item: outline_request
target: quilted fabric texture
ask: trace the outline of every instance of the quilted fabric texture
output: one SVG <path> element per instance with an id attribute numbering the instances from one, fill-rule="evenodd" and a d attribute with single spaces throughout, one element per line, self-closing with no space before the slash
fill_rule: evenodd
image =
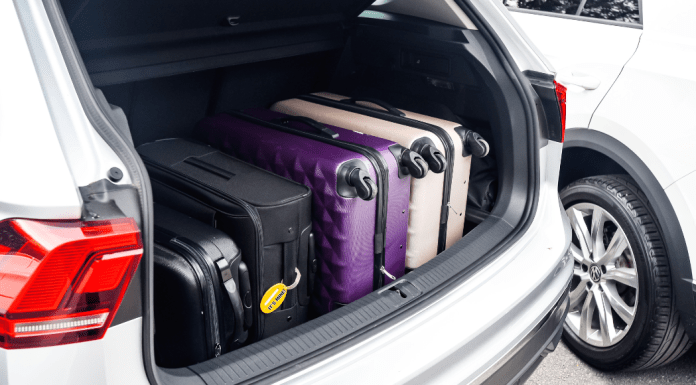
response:
<path id="1" fill-rule="evenodd" d="M 337 176 L 336 172 L 341 164 L 349 160 L 360 159 L 369 167 L 369 174 L 376 181 L 375 171 L 368 160 L 359 154 L 324 143 L 256 125 L 225 114 L 221 114 L 201 121 L 196 130 L 199 138 L 233 156 L 310 187 L 313 193 L 313 231 L 315 235 L 317 255 L 320 261 L 316 290 L 319 312 L 333 311 L 337 303 L 350 303 L 372 291 L 373 264 L 374 257 L 373 248 L 377 200 L 365 201 L 358 198 L 342 198 L 336 191 Z M 410 176 L 399 180 L 396 161 L 388 148 L 393 142 L 336 127 L 328 126 L 338 133 L 340 140 L 370 146 L 381 152 L 388 164 L 389 172 L 388 210 L 386 236 L 385 259 L 387 271 L 399 278 L 404 274 L 410 185 Z M 261 119 L 270 120 L 287 115 L 267 110 L 253 109 L 244 112 Z M 307 129 L 300 124 L 293 124 L 296 129 Z"/>

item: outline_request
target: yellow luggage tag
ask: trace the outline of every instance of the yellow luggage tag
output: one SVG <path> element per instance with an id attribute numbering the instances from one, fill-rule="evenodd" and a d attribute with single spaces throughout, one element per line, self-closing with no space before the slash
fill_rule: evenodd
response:
<path id="1" fill-rule="evenodd" d="M 295 283 L 287 287 L 283 282 L 276 284 L 269 288 L 261 299 L 260 308 L 263 313 L 267 314 L 271 313 L 281 306 L 284 301 L 288 291 L 297 287 L 302 276 L 297 268 L 295 269 L 296 275 Z"/>

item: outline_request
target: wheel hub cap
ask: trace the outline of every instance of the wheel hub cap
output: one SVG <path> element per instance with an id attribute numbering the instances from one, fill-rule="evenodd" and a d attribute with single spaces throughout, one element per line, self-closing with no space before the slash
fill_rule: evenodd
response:
<path id="1" fill-rule="evenodd" d="M 573 333 L 588 344 L 599 347 L 608 347 L 614 345 L 624 338 L 635 318 L 638 304 L 638 276 L 634 256 L 626 235 L 620 225 L 608 212 L 598 205 L 587 203 L 578 203 L 566 209 L 573 231 L 573 238 L 570 249 L 575 265 L 573 279 L 569 296 L 570 302 L 569 312 L 565 322 L 566 329 Z"/>
<path id="2" fill-rule="evenodd" d="M 592 265 L 589 269 L 589 274 L 591 279 L 595 282 L 599 282 L 602 274 L 601 269 L 600 267 L 596 265 Z"/>

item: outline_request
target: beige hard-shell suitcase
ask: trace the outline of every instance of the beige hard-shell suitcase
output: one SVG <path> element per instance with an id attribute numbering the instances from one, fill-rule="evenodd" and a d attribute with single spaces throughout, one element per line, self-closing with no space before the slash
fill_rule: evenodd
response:
<path id="1" fill-rule="evenodd" d="M 412 179 L 409 212 L 408 237 L 406 255 L 406 268 L 413 269 L 419 267 L 453 244 L 462 237 L 467 199 L 468 183 L 472 154 L 480 157 L 488 154 L 488 144 L 477 134 L 458 123 L 397 109 L 379 100 L 367 98 L 353 99 L 331 93 L 321 92 L 275 103 L 270 109 L 287 114 L 305 116 L 324 123 L 391 140 L 420 154 L 430 165 L 430 173 L 422 179 Z"/>

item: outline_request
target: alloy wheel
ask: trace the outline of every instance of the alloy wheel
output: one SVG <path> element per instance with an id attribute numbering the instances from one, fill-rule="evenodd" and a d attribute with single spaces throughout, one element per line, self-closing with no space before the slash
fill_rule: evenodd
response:
<path id="1" fill-rule="evenodd" d="M 589 203 L 578 203 L 565 210 L 571 224 L 573 235 L 571 250 L 575 265 L 571 287 L 569 312 L 565 322 L 567 327 L 581 339 L 591 345 L 598 347 L 609 347 L 619 342 L 629 330 L 635 318 L 638 304 L 638 274 L 633 252 L 624 231 L 615 219 L 602 207 Z"/>

